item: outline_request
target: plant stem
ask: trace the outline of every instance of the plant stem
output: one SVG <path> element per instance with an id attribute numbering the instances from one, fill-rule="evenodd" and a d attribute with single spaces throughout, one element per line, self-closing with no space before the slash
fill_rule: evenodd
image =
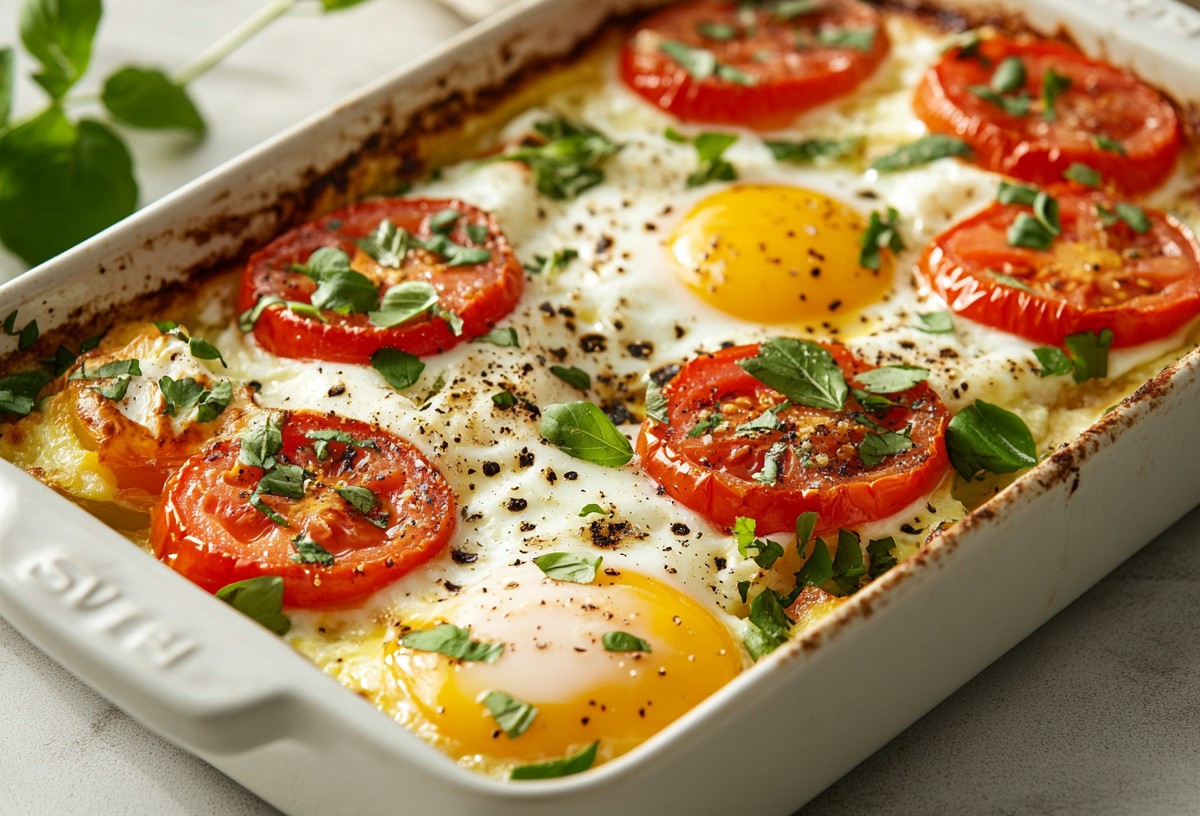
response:
<path id="1" fill-rule="evenodd" d="M 208 49 L 195 60 L 175 74 L 174 81 L 181 86 L 186 85 L 210 69 L 274 20 L 290 11 L 299 0 L 273 0 Z"/>

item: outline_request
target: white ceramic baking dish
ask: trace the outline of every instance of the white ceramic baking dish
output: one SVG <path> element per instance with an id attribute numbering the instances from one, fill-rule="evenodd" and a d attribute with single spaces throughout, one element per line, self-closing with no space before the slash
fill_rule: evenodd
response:
<path id="1" fill-rule="evenodd" d="M 465 771 L 313 667 L 281 640 L 212 598 L 28 475 L 0 461 L 0 613 L 37 645 L 130 714 L 291 814 L 426 812 L 507 814 L 718 813 L 751 807 L 760 814 L 788 814 L 854 766 L 1081 594 L 1200 500 L 1200 353 L 1193 353 L 1164 372 L 1079 438 L 926 548 L 637 750 L 582 776 L 539 783 L 499 783 Z M 0 288 L 0 313 L 16 308 L 46 329 L 101 321 L 133 297 L 155 292 L 268 239 L 290 218 L 352 192 L 373 155 L 404 153 L 405 135 L 460 116 L 526 71 L 568 55 L 610 19 L 652 0 L 544 0 L 521 3 L 452 41 L 431 56 L 256 149 L 38 269 Z M 1020 14 L 1047 34 L 1065 28 L 1086 51 L 1129 66 L 1182 101 L 1200 100 L 1200 13 L 1166 0 L 1031 0 L 1001 4 L 974 1 L 953 7 Z M 11 353 L 15 340 L 2 338 L 0 352 Z"/>

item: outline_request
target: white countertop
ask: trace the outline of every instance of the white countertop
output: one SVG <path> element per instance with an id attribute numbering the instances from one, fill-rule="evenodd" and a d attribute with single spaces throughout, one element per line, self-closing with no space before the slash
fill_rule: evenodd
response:
<path id="1" fill-rule="evenodd" d="M 1200 510 L 1194 512 L 806 807 L 803 816 L 859 814 L 1180 814 L 1200 811 L 1200 545 Z M 0 814 L 147 814 L 173 816 L 273 814 L 277 811 L 214 769 L 149 732 L 67 673 L 0 619 Z M 194 95 L 210 122 L 210 136 L 201 144 L 182 136 L 136 134 L 131 138 L 145 203 L 152 200 L 463 30 L 464 22 L 428 0 L 375 0 L 329 17 L 296 13 L 282 20 L 195 84 Z M 130 62 L 178 67 L 262 5 L 266 0 L 108 0 L 87 91 L 113 66 Z M 19 0 L 0 0 L 0 43 L 14 41 Z M 38 99 L 38 91 L 26 80 L 19 89 L 18 108 L 25 111 Z M 12 257 L 0 260 L 0 280 L 20 270 Z"/>

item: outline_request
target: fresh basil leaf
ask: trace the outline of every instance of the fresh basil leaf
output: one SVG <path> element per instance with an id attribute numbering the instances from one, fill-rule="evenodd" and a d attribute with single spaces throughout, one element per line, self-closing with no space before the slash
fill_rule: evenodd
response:
<path id="1" fill-rule="evenodd" d="M 549 405 L 542 409 L 540 432 L 543 437 L 572 457 L 608 467 L 619 467 L 628 463 L 633 457 L 633 450 L 628 441 L 599 407 L 590 402 L 581 401 L 569 403 Z"/>
<path id="2" fill-rule="evenodd" d="M 1141 208 L 1128 202 L 1121 201 L 1116 203 L 1114 208 L 1116 216 L 1125 222 L 1138 234 L 1143 234 L 1150 230 L 1152 224 Z"/>
<path id="3" fill-rule="evenodd" d="M 435 305 L 432 309 L 432 314 L 436 317 L 441 318 L 446 324 L 452 335 L 456 337 L 461 336 L 463 328 L 463 320 L 455 313 L 444 309 Z"/>
<path id="4" fill-rule="evenodd" d="M 860 539 L 854 532 L 840 528 L 837 550 L 832 563 L 832 568 L 836 576 L 848 579 L 854 579 L 866 573 Z"/>
<path id="5" fill-rule="evenodd" d="M 189 408 L 196 404 L 205 391 L 205 387 L 192 378 L 183 378 L 177 381 L 167 376 L 162 376 L 159 381 L 159 387 L 166 404 L 164 412 L 167 416 L 175 416 L 180 408 Z"/>
<path id="6" fill-rule="evenodd" d="M 718 411 L 714 411 L 699 421 L 689 430 L 688 434 L 689 438 L 696 438 L 716 430 L 725 422 L 724 416 Z"/>
<path id="7" fill-rule="evenodd" d="M 536 189 L 545 196 L 557 200 L 568 200 L 604 181 L 602 166 L 606 160 L 620 150 L 621 146 L 593 129 L 561 119 L 554 119 L 534 126 L 548 141 L 547 145 L 524 147 L 512 153 L 496 157 L 487 161 L 517 161 L 525 164 L 531 169 Z"/>
<path id="8" fill-rule="evenodd" d="M 817 587 L 829 581 L 834 575 L 832 561 L 827 545 L 818 537 L 815 541 L 813 551 L 796 575 L 797 587 Z"/>
<path id="9" fill-rule="evenodd" d="M 588 747 L 576 755 L 560 760 L 555 760 L 543 763 L 519 766 L 513 769 L 508 777 L 512 780 L 526 780 L 558 778 L 581 773 L 591 768 L 594 762 L 599 742 L 597 739 Z"/>
<path id="10" fill-rule="evenodd" d="M 1023 62 L 1018 57 L 1007 57 L 999 63 L 990 80 L 990 88 L 997 93 L 1010 93 L 1023 87 L 1026 83 L 1026 70 Z"/>
<path id="11" fill-rule="evenodd" d="M 1057 347 L 1040 347 L 1032 350 L 1040 366 L 1040 377 L 1060 376 L 1072 373 L 1074 369 L 1074 365 L 1066 353 Z"/>
<path id="12" fill-rule="evenodd" d="M 965 157 L 971 155 L 971 148 L 961 139 L 940 134 L 931 134 L 920 138 L 914 142 L 903 146 L 873 162 L 869 167 L 879 173 L 897 172 L 924 165 L 936 160 L 952 157 Z"/>
<path id="13" fill-rule="evenodd" d="M 1072 82 L 1070 78 L 1057 73 L 1052 67 L 1048 67 L 1044 73 L 1042 93 L 1043 107 L 1043 119 L 1052 120 L 1056 117 L 1055 104 L 1058 97 L 1071 86 Z"/>
<path id="14" fill-rule="evenodd" d="M 1040 192 L 1039 188 L 1035 185 L 1016 184 L 1001 180 L 997 195 L 997 201 L 1004 205 L 1012 204 L 1032 206 Z"/>
<path id="15" fill-rule="evenodd" d="M 781 644 L 788 639 L 790 629 L 793 624 L 784 611 L 775 592 L 768 589 L 759 594 L 751 601 L 749 622 L 769 637 L 777 641 L 777 645 Z"/>
<path id="16" fill-rule="evenodd" d="M 10 46 L 0 47 L 0 128 L 7 126 L 11 117 L 15 76 L 15 50 Z"/>
<path id="17" fill-rule="evenodd" d="M 987 86 L 971 85 L 966 88 L 973 95 L 1000 108 L 1010 115 L 1020 117 L 1026 116 L 1030 111 L 1031 98 L 1028 93 L 1023 92 L 1016 96 L 1004 96 L 997 93 Z"/>
<path id="18" fill-rule="evenodd" d="M 287 528 L 289 525 L 286 518 L 273 510 L 270 506 L 265 503 L 256 490 L 248 499 L 248 503 L 257 511 L 265 516 L 274 523 L 281 527 Z"/>
<path id="19" fill-rule="evenodd" d="M 2 411 L 20 416 L 26 416 L 31 412 L 34 406 L 34 400 L 27 396 L 15 393 L 11 390 L 5 389 L 0 389 L 0 411 Z"/>
<path id="20" fill-rule="evenodd" d="M 503 409 L 507 409 L 515 406 L 518 402 L 516 397 L 510 391 L 505 390 L 491 395 L 491 400 L 496 407 Z"/>
<path id="21" fill-rule="evenodd" d="M 602 643 L 606 651 L 615 652 L 639 652 L 652 653 L 652 648 L 648 642 L 628 633 L 618 631 L 606 632 L 602 637 Z"/>
<path id="22" fill-rule="evenodd" d="M 433 309 L 439 303 L 439 296 L 435 287 L 425 281 L 404 281 L 386 289 L 379 304 L 379 311 L 368 311 L 369 319 L 374 325 L 386 328 L 402 324 Z"/>
<path id="23" fill-rule="evenodd" d="M 425 364 L 414 355 L 391 347 L 383 347 L 374 352 L 370 358 L 372 367 L 381 374 L 387 383 L 396 390 L 403 390 L 409 388 L 419 379 L 425 368 Z"/>
<path id="24" fill-rule="evenodd" d="M 360 439 L 345 431 L 333 429 L 326 429 L 322 430 L 310 431 L 305 434 L 307 439 L 314 441 L 314 451 L 320 461 L 326 461 L 329 457 L 328 444 L 334 442 L 360 448 L 368 448 L 376 451 L 380 450 L 378 443 L 373 439 Z"/>
<path id="25" fill-rule="evenodd" d="M 695 27 L 697 32 L 704 38 L 716 41 L 728 41 L 733 39 L 737 36 L 738 32 L 737 28 L 728 24 L 703 21 L 697 23 Z"/>
<path id="26" fill-rule="evenodd" d="M 838 410 L 843 408 L 848 391 L 843 373 L 831 353 L 813 341 L 774 337 L 763 342 L 756 356 L 739 361 L 739 366 L 760 381 L 784 395 L 794 404 Z"/>
<path id="27" fill-rule="evenodd" d="M 130 376 L 120 376 L 107 385 L 93 386 L 91 390 L 110 400 L 117 401 L 123 400 L 127 392 L 130 381 Z"/>
<path id="28" fill-rule="evenodd" d="M 896 544 L 892 536 L 877 540 L 871 540 L 867 546 L 867 553 L 870 557 L 869 575 L 873 580 L 897 565 L 898 560 L 893 554 L 896 548 Z"/>
<path id="29" fill-rule="evenodd" d="M 744 644 L 754 663 L 779 647 L 780 642 L 774 638 L 768 636 L 755 627 L 751 626 L 746 629 L 744 636 Z"/>
<path id="30" fill-rule="evenodd" d="M 838 159 L 856 153 L 863 141 L 863 137 L 850 137 L 842 140 L 818 139 L 810 139 L 799 142 L 785 142 L 769 141 L 763 142 L 775 160 L 806 164 L 811 163 L 819 159 Z"/>
<path id="31" fill-rule="evenodd" d="M 585 584 L 591 584 L 594 580 L 603 560 L 602 556 L 597 556 L 593 559 L 583 555 L 563 552 L 546 553 L 534 559 L 534 564 L 548 577 L 555 581 Z"/>
<path id="32" fill-rule="evenodd" d="M 1007 230 L 1007 241 L 1009 246 L 1029 248 L 1042 251 L 1048 250 L 1052 244 L 1055 236 L 1041 221 L 1025 212 L 1021 212 Z"/>
<path id="33" fill-rule="evenodd" d="M 548 276 L 565 269 L 570 262 L 578 257 L 578 251 L 569 248 L 555 251 L 549 256 L 535 255 L 533 264 L 525 264 L 523 268 L 533 274 L 543 274 Z"/>
<path id="34" fill-rule="evenodd" d="M 454 226 L 463 215 L 460 211 L 450 208 L 445 208 L 436 213 L 430 218 L 429 227 L 432 232 L 439 233 L 447 233 L 453 230 Z"/>
<path id="35" fill-rule="evenodd" d="M 917 327 L 920 331 L 930 334 L 934 334 L 953 333 L 954 327 L 951 313 L 947 311 L 928 313 L 922 314 L 918 312 L 917 316 L 922 325 Z"/>
<path id="36" fill-rule="evenodd" d="M 592 514 L 596 514 L 607 515 L 607 513 L 603 507 L 597 504 L 591 503 L 585 505 L 579 514 L 579 517 L 586 517 Z"/>
<path id="37" fill-rule="evenodd" d="M 9 313 L 3 322 L 3 331 L 10 336 L 14 336 L 18 333 L 15 327 L 19 312 L 19 310 L 14 310 L 10 313 Z"/>
<path id="38" fill-rule="evenodd" d="M 780 441 L 772 444 L 765 456 L 763 465 L 760 471 L 752 475 L 753 480 L 761 484 L 771 485 L 777 482 L 781 458 L 788 448 L 785 442 Z"/>
<path id="39" fill-rule="evenodd" d="M 379 307 L 379 290 L 367 277 L 356 271 L 347 269 L 322 272 L 317 288 L 311 296 L 311 303 L 317 309 L 334 311 L 342 314 L 357 313 L 366 313 L 377 314 L 373 310 Z"/>
<path id="40" fill-rule="evenodd" d="M 890 365 L 881 367 L 856 375 L 855 379 L 869 392 L 877 394 L 896 394 L 907 390 L 927 380 L 930 373 L 928 369 L 909 365 Z"/>
<path id="41" fill-rule="evenodd" d="M 206 130 L 205 121 L 183 86 L 175 82 L 159 69 L 127 66 L 111 74 L 105 81 L 101 96 L 105 108 L 118 120 L 126 124 L 145 129 L 185 129 L 202 136 Z"/>
<path id="42" fill-rule="evenodd" d="M 823 46 L 847 48 L 867 52 L 872 51 L 877 32 L 875 27 L 858 29 L 839 29 L 829 28 L 821 29 L 817 34 L 817 40 Z"/>
<path id="43" fill-rule="evenodd" d="M 409 632 L 399 638 L 400 645 L 418 651 L 432 652 L 468 662 L 494 663 L 502 654 L 505 648 L 504 643 L 487 643 L 471 640 L 471 632 L 469 628 L 459 628 L 451 624 L 445 623 L 436 626 L 432 629 Z"/>
<path id="44" fill-rule="evenodd" d="M 715 70 L 715 75 L 719 78 L 735 84 L 751 87 L 758 83 L 755 77 L 741 70 L 726 64 L 718 63 Z"/>
<path id="45" fill-rule="evenodd" d="M 681 42 L 673 40 L 664 40 L 659 45 L 659 51 L 669 57 L 677 63 L 695 80 L 702 81 L 713 75 L 716 71 L 717 61 L 712 51 L 706 49 L 693 47 Z"/>
<path id="46" fill-rule="evenodd" d="M 779 20 L 788 21 L 800 16 L 829 8 L 827 4 L 813 0 L 778 0 L 766 5 L 765 9 L 772 16 Z"/>
<path id="47" fill-rule="evenodd" d="M 1031 433 L 1022 419 L 1015 414 L 980 399 L 963 409 L 951 419 L 947 429 L 946 442 L 952 465 L 964 479 L 970 480 L 981 470 L 998 474 L 1011 473 L 1037 465 L 1036 448 Z"/>
<path id="48" fill-rule="evenodd" d="M 77 359 L 76 355 L 64 346 L 60 344 L 52 357 L 39 361 L 44 365 L 51 368 L 55 377 L 60 376 L 70 369 L 74 364 Z"/>
<path id="49" fill-rule="evenodd" d="M 858 447 L 859 458 L 867 467 L 872 467 L 880 463 L 885 457 L 901 453 L 912 448 L 913 444 L 910 437 L 911 427 L 903 433 L 898 433 L 883 428 L 878 434 L 867 433 Z"/>
<path id="50" fill-rule="evenodd" d="M 884 417 L 893 407 L 902 407 L 902 403 L 877 394 L 872 394 L 857 388 L 850 388 L 850 395 L 857 401 L 864 411 L 878 417 Z"/>
<path id="51" fill-rule="evenodd" d="M 1035 294 L 1031 287 L 1021 280 L 1005 274 L 997 272 L 989 268 L 985 270 L 990 273 L 994 280 L 1001 285 L 1019 290 L 1031 294 Z"/>
<path id="52" fill-rule="evenodd" d="M 227 407 L 233 396 L 233 386 L 229 380 L 222 380 L 213 386 L 211 390 L 205 392 L 201 395 L 197 404 L 197 421 L 201 423 L 212 422 Z"/>
<path id="53" fill-rule="evenodd" d="M 27 324 L 21 331 L 18 337 L 18 350 L 23 351 L 27 350 L 35 344 L 39 335 L 39 331 L 36 319 Z"/>
<path id="54" fill-rule="evenodd" d="M 791 405 L 787 400 L 765 411 L 760 416 L 739 425 L 736 430 L 736 435 L 741 436 L 753 435 L 760 431 L 777 430 L 781 426 L 777 414 Z"/>
<path id="55" fill-rule="evenodd" d="M 1052 235 L 1058 236 L 1061 232 L 1058 200 L 1051 197 L 1045 192 L 1041 190 L 1036 197 L 1033 204 L 1034 214 L 1037 219 Z"/>
<path id="56" fill-rule="evenodd" d="M 356 241 L 357 246 L 381 266 L 386 268 L 400 269 L 409 247 L 410 235 L 407 230 L 399 229 L 388 219 L 383 219 L 367 237 Z"/>
<path id="57" fill-rule="evenodd" d="M 302 499 L 305 494 L 305 479 L 309 476 L 303 468 L 297 465 L 277 463 L 264 473 L 255 491 L 258 495 L 266 495 L 279 496 L 297 500 Z"/>
<path id="58" fill-rule="evenodd" d="M 282 427 L 286 418 L 286 413 L 269 411 L 258 414 L 251 419 L 239 438 L 239 451 L 238 462 L 248 466 L 270 469 L 275 465 L 275 455 L 282 450 Z"/>
<path id="59" fill-rule="evenodd" d="M 376 495 L 371 490 L 358 486 L 349 485 L 336 488 L 337 494 L 345 500 L 359 512 L 365 516 L 372 512 L 377 504 Z"/>
<path id="60" fill-rule="evenodd" d="M 645 413 L 648 418 L 663 424 L 669 424 L 669 408 L 667 399 L 657 381 L 651 378 L 647 384 L 645 400 Z"/>
<path id="61" fill-rule="evenodd" d="M 329 274 L 351 271 L 351 263 L 349 255 L 341 249 L 334 247 L 319 247 L 311 253 L 305 264 L 291 264 L 291 270 L 305 275 L 318 284 Z"/>
<path id="62" fill-rule="evenodd" d="M 748 598 L 748 591 L 751 583 L 748 579 L 737 583 L 737 588 L 742 602 L 747 604 Z"/>
<path id="63" fill-rule="evenodd" d="M 1074 366 L 1073 380 L 1078 384 L 1090 379 L 1102 379 L 1108 377 L 1108 352 L 1114 337 L 1113 332 L 1105 327 L 1099 334 L 1090 331 L 1069 335 L 1064 340 L 1067 352 Z"/>
<path id="64" fill-rule="evenodd" d="M 290 620 L 281 613 L 284 588 L 283 578 L 276 576 L 261 576 L 229 584 L 216 592 L 215 596 L 278 635 L 286 634 L 290 628 Z"/>
<path id="65" fill-rule="evenodd" d="M 1085 164 L 1074 162 L 1063 173 L 1063 177 L 1069 180 L 1092 187 L 1098 187 L 1102 181 L 1102 177 L 1101 173 Z"/>
<path id="66" fill-rule="evenodd" d="M 198 359 L 207 360 L 211 360 L 215 359 L 221 362 L 223 367 L 228 368 L 226 361 L 223 358 L 220 351 L 208 341 L 201 338 L 193 337 L 188 340 L 189 351 L 192 356 Z"/>
<path id="67" fill-rule="evenodd" d="M 59 107 L 52 107 L 36 117 L 0 135 L 0 241 L 29 264 L 36 265 L 68 249 L 135 211 L 139 192 L 128 150 L 119 136 L 103 123 L 85 119 L 76 124 L 68 120 Z"/>
<path id="68" fill-rule="evenodd" d="M 491 691 L 482 700 L 497 723 L 510 739 L 515 739 L 522 735 L 532 723 L 538 713 L 538 709 L 531 705 L 520 701 L 503 692 L 497 691 Z"/>
<path id="69" fill-rule="evenodd" d="M 488 343 L 502 347 L 520 348 L 517 330 L 511 327 L 504 328 L 495 328 L 486 334 L 475 338 L 470 342 L 477 343 Z"/>
<path id="70" fill-rule="evenodd" d="M 1127 152 L 1122 143 L 1118 141 L 1101 134 L 1093 134 L 1093 140 L 1097 148 L 1104 151 L 1117 153 L 1122 156 L 1127 156 Z"/>
<path id="71" fill-rule="evenodd" d="M 49 373 L 38 370 L 29 370 L 31 371 L 20 372 L 0 378 L 0 390 L 8 391 L 19 396 L 23 396 L 35 401 L 43 388 L 54 379 Z"/>
<path id="72" fill-rule="evenodd" d="M 167 320 L 165 321 L 152 321 L 160 333 L 170 333 L 179 328 L 179 324 L 175 321 Z"/>
<path id="73" fill-rule="evenodd" d="M 292 546 L 295 552 L 290 555 L 290 560 L 295 563 L 306 564 L 314 564 L 324 567 L 332 567 L 335 562 L 334 556 L 322 546 L 305 535 L 297 535 L 292 540 Z"/>
<path id="74" fill-rule="evenodd" d="M 898 253 L 906 248 L 899 231 L 899 215 L 894 208 L 889 207 L 885 219 L 877 212 L 872 212 L 868 224 L 868 228 L 860 237 L 861 252 L 859 258 L 860 265 L 867 269 L 879 270 L 881 266 L 881 249 L 888 248 L 894 253 Z"/>
<path id="75" fill-rule="evenodd" d="M 808 511 L 799 515 L 795 524 L 796 532 L 797 548 L 799 553 L 803 558 L 803 553 L 815 530 L 818 519 L 818 514 L 812 511 Z"/>
<path id="76" fill-rule="evenodd" d="M 93 42 L 102 12 L 101 0 L 25 0 L 20 13 L 20 36 L 26 49 L 40 64 L 42 70 L 32 78 L 55 99 L 60 99 L 84 74 L 90 61 Z"/>
<path id="77" fill-rule="evenodd" d="M 445 373 L 441 371 L 435 379 L 429 391 L 421 401 L 422 405 L 426 404 L 445 387 L 446 382 Z"/>
<path id="78" fill-rule="evenodd" d="M 285 308 L 298 315 L 324 323 L 327 322 L 319 309 L 309 303 L 286 301 L 275 295 L 262 295 L 253 307 L 240 314 L 238 318 L 238 325 L 240 330 L 245 333 L 250 332 L 266 309 L 278 306 Z"/>
<path id="79" fill-rule="evenodd" d="M 125 375 L 132 376 L 141 376 L 140 362 L 135 359 L 114 361 L 110 362 L 90 371 L 86 367 L 86 362 L 82 363 L 77 371 L 69 379 L 100 379 L 113 378 Z"/>
<path id="80" fill-rule="evenodd" d="M 489 235 L 489 227 L 485 224 L 468 224 L 465 228 L 468 238 L 472 243 L 481 245 L 487 242 Z"/>
<path id="81" fill-rule="evenodd" d="M 551 373 L 565 382 L 581 390 L 588 390 L 591 386 L 591 382 L 590 375 L 578 368 L 574 367 L 552 366 L 550 369 Z"/>

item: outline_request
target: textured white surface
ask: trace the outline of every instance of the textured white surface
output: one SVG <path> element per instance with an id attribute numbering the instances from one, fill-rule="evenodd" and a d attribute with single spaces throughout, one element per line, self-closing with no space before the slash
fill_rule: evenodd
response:
<path id="1" fill-rule="evenodd" d="M 1060 615 L 809 805 L 804 815 L 859 813 L 1119 813 L 1162 814 L 1195 812 L 1200 796 L 1200 751 L 1194 738 L 1200 723 L 1200 625 L 1195 614 L 1200 598 L 1200 510 L 1165 534 Z M 276 811 L 219 773 L 144 729 L 82 685 L 0 620 L 0 814 L 264 814 Z M 182 137 L 138 135 L 133 141 L 146 203 L 450 36 L 463 25 L 442 8 L 414 0 L 377 0 L 349 12 L 325 18 L 299 15 L 285 19 L 195 85 L 195 95 L 213 127 L 208 140 L 199 146 Z M 125 62 L 179 66 L 260 5 L 264 0 L 108 0 L 93 76 Z M 1 0 L 0 42 L 13 40 L 17 0 Z M 36 90 L 24 83 L 18 105 L 27 110 L 38 98 Z M 797 739 L 837 739 L 835 734 L 797 735 Z M 879 677 L 879 694 L 887 697 L 888 677 Z"/>

